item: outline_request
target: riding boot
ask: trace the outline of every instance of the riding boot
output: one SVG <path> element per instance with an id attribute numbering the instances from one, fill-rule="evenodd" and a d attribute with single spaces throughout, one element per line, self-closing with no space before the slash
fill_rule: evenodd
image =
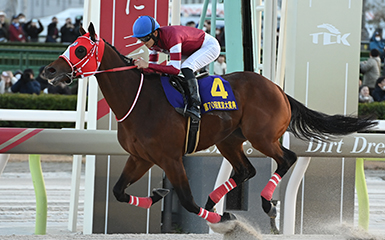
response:
<path id="1" fill-rule="evenodd" d="M 186 114 L 195 120 L 199 121 L 201 117 L 200 110 L 201 100 L 199 92 L 198 83 L 196 77 L 185 80 L 186 84 L 187 82 L 187 87 L 189 98 L 189 103 L 187 107 Z"/>

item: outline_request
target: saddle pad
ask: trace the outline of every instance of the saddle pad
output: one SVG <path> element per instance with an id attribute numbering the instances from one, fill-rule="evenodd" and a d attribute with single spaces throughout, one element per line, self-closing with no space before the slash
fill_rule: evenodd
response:
<path id="1" fill-rule="evenodd" d="M 199 92 L 201 97 L 202 103 L 201 108 L 201 112 L 204 113 L 214 110 L 236 110 L 238 109 L 236 101 L 229 82 L 225 80 L 219 76 L 209 76 L 198 80 L 199 88 Z M 161 76 L 161 82 L 168 100 L 173 107 L 178 108 L 184 108 L 183 95 L 175 89 L 169 82 L 169 77 L 165 76 Z"/>

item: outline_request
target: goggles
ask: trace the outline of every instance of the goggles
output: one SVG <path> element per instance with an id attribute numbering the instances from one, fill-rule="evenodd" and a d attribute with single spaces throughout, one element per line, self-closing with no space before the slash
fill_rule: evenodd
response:
<path id="1" fill-rule="evenodd" d="M 138 39 L 143 42 L 148 42 L 151 38 L 151 34 L 148 35 L 143 37 L 139 37 Z"/>

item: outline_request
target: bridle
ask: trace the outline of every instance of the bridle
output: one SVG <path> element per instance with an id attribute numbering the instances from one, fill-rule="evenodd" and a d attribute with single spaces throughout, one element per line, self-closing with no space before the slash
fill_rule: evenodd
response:
<path id="1" fill-rule="evenodd" d="M 71 84 L 74 79 L 79 78 L 83 78 L 87 77 L 92 76 L 99 73 L 110 72 L 123 71 L 136 68 L 136 66 L 128 66 L 120 67 L 104 70 L 98 70 L 102 59 L 104 54 L 105 43 L 103 39 L 99 38 L 95 35 L 96 40 L 94 42 L 91 38 L 88 33 L 82 36 L 81 36 L 73 43 L 69 46 L 63 54 L 58 57 L 64 59 L 71 68 L 71 73 L 65 73 L 64 75 L 68 77 L 70 81 L 66 84 Z M 78 45 L 82 46 L 86 45 L 87 54 L 81 59 L 77 57 L 75 52 Z"/>
<path id="2" fill-rule="evenodd" d="M 118 67 L 110 69 L 104 70 L 98 70 L 104 53 L 105 43 L 103 39 L 97 37 L 95 33 L 95 41 L 92 40 L 89 33 L 87 33 L 84 35 L 79 37 L 75 42 L 70 45 L 67 49 L 60 57 L 64 59 L 71 68 L 71 72 L 65 74 L 70 80 L 68 84 L 72 83 L 73 79 L 88 77 L 100 73 L 110 72 L 123 71 L 136 68 L 138 66 L 128 66 Z M 117 121 L 120 122 L 124 121 L 130 114 L 134 108 L 136 104 L 141 91 L 143 84 L 144 76 L 142 73 L 140 83 L 136 96 L 132 105 L 126 114 L 120 119 L 116 118 Z M 87 50 L 87 54 L 81 58 L 77 57 L 76 50 L 81 46 Z"/>

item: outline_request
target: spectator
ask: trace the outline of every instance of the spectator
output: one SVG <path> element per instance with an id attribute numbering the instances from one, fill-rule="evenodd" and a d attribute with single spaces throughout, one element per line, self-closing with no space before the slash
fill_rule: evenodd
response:
<path id="1" fill-rule="evenodd" d="M 40 21 L 41 20 L 33 19 L 32 20 L 26 23 L 24 29 L 26 33 L 27 37 L 27 39 L 31 42 L 38 42 L 39 38 L 39 34 L 44 30 L 44 28 Z M 39 24 L 39 26 L 36 25 Z"/>
<path id="2" fill-rule="evenodd" d="M 9 24 L 6 20 L 6 14 L 4 12 L 0 12 L 0 42 L 7 42 L 9 38 Z"/>
<path id="3" fill-rule="evenodd" d="M 376 84 L 376 79 L 378 79 L 380 75 L 381 63 L 381 61 L 379 57 L 380 52 L 376 49 L 372 49 L 370 52 L 370 58 L 366 61 L 360 63 L 360 71 L 363 75 L 363 83 L 361 84 L 368 86 L 371 94 L 374 89 Z"/>
<path id="4" fill-rule="evenodd" d="M 382 38 L 381 33 L 378 31 L 376 31 L 373 35 L 370 40 L 369 47 L 370 50 L 375 49 L 377 49 L 379 51 L 379 55 L 381 59 L 382 63 L 384 60 L 384 52 L 385 42 Z"/>
<path id="5" fill-rule="evenodd" d="M 368 86 L 362 86 L 361 88 L 360 86 L 359 97 L 359 102 L 362 103 L 370 103 L 374 101 L 373 97 L 370 95 Z"/>
<path id="6" fill-rule="evenodd" d="M 384 101 L 385 99 L 385 77 L 382 76 L 377 79 L 375 88 L 372 94 L 374 101 L 379 102 Z"/>
<path id="7" fill-rule="evenodd" d="M 211 34 L 210 30 L 211 32 L 211 21 L 209 20 L 205 20 L 204 25 L 202 29 L 204 31 L 209 34 Z"/>
<path id="8" fill-rule="evenodd" d="M 39 74 L 36 78 L 36 82 L 37 81 L 39 82 L 41 91 L 43 91 L 47 93 L 48 93 L 48 88 L 50 85 L 48 81 L 44 76 L 43 78 L 43 73 L 45 66 L 41 66 L 39 70 Z"/>
<path id="9" fill-rule="evenodd" d="M 26 17 L 23 13 L 19 13 L 17 16 L 17 17 L 19 21 L 19 23 L 22 28 L 24 32 L 25 38 L 26 36 L 26 41 L 28 40 L 27 37 L 25 30 L 26 18 Z"/>
<path id="10" fill-rule="evenodd" d="M 55 16 L 54 18 L 53 16 L 52 21 L 48 26 L 47 33 L 46 42 L 57 42 L 57 38 L 59 37 L 59 32 L 57 26 L 58 20 Z"/>
<path id="11" fill-rule="evenodd" d="M 23 73 L 21 70 L 16 70 L 13 74 L 17 81 L 18 80 L 21 78 L 21 77 Z"/>
<path id="12" fill-rule="evenodd" d="M 11 71 L 3 71 L 1 75 L 0 88 L 0 94 L 9 93 L 11 93 L 11 86 L 16 83 L 17 79 L 14 77 Z"/>
<path id="13" fill-rule="evenodd" d="M 216 38 L 220 44 L 221 48 L 224 48 L 225 46 L 225 38 L 224 27 L 219 27 L 221 28 L 217 28 L 216 33 Z"/>
<path id="14" fill-rule="evenodd" d="M 26 39 L 23 28 L 22 27 L 20 24 L 17 16 L 13 16 L 12 19 L 11 25 L 9 27 L 9 40 L 12 42 L 26 42 Z"/>
<path id="15" fill-rule="evenodd" d="M 17 16 L 18 19 L 21 26 L 23 27 L 26 21 L 26 17 L 23 13 L 19 13 Z"/>
<path id="16" fill-rule="evenodd" d="M 15 92 L 34 94 L 32 93 L 39 94 L 40 94 L 40 84 L 34 78 L 34 74 L 32 69 L 25 69 L 22 76 L 11 88 L 12 92 L 17 93 Z"/>
<path id="17" fill-rule="evenodd" d="M 60 30 L 61 36 L 61 43 L 67 43 L 69 44 L 75 41 L 77 37 L 77 35 L 75 32 L 75 27 L 72 23 L 70 18 L 67 18 L 66 21 L 66 23 L 62 26 Z"/>
<path id="18" fill-rule="evenodd" d="M 74 23 L 75 28 L 74 33 L 76 34 L 76 38 L 80 36 L 80 27 L 82 27 L 83 16 L 79 15 L 75 17 L 75 25 Z"/>
<path id="19" fill-rule="evenodd" d="M 225 57 L 224 55 L 220 55 L 216 61 L 214 63 L 214 74 L 219 75 L 224 75 L 226 73 L 226 69 L 227 67 L 225 61 Z"/>
<path id="20" fill-rule="evenodd" d="M 194 27 L 195 28 L 196 27 L 196 23 L 194 21 L 190 21 L 186 23 L 186 26 Z"/>

